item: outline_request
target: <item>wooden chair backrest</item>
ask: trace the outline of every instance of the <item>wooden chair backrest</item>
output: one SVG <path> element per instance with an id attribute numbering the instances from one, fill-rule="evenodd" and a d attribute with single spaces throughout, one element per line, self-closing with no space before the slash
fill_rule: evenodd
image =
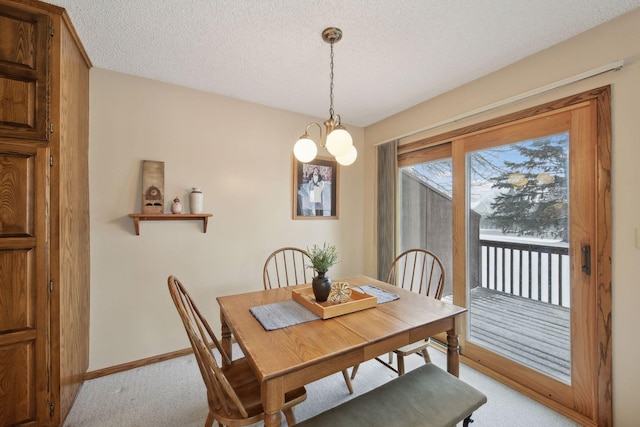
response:
<path id="1" fill-rule="evenodd" d="M 438 299 L 441 299 L 444 287 L 445 274 L 443 265 L 437 256 L 433 253 L 429 251 L 421 249 L 410 249 L 397 256 L 391 265 L 386 280 L 389 283 L 408 290 Z"/>
<path id="2" fill-rule="evenodd" d="M 171 276 L 167 279 L 170 293 L 184 326 L 191 344 L 207 390 L 210 407 L 229 415 L 233 407 L 237 408 L 246 419 L 248 414 L 242 403 L 226 378 L 221 368 L 215 359 L 210 349 L 213 343 L 227 364 L 231 364 L 231 360 L 212 331 L 207 321 L 202 315 L 181 282 L 175 276 Z"/>
<path id="3" fill-rule="evenodd" d="M 307 283 L 311 283 L 314 274 L 311 265 L 311 261 L 307 252 L 301 249 L 293 247 L 285 247 L 277 250 L 270 254 L 264 265 L 263 272 L 263 283 L 265 289 L 270 289 L 276 287 L 283 287 Z"/>

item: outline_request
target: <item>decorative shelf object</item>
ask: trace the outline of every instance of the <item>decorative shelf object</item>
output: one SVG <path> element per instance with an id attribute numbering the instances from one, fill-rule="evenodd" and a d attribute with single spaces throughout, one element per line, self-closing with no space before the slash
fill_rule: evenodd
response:
<path id="1" fill-rule="evenodd" d="M 208 219 L 212 214 L 203 213 L 193 214 L 143 214 L 128 214 L 134 221 L 136 235 L 140 235 L 139 225 L 140 221 L 166 221 L 189 220 L 203 220 L 203 233 L 207 232 Z"/>

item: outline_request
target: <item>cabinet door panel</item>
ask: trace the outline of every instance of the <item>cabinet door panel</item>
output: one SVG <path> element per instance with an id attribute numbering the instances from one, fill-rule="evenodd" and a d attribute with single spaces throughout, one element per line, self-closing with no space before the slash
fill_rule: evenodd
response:
<path id="1" fill-rule="evenodd" d="M 0 15 L 0 137 L 23 138 L 41 140 L 48 140 L 49 131 L 47 132 L 48 113 L 47 96 L 48 90 L 47 53 L 49 49 L 50 21 L 48 16 L 21 10 L 8 5 L 3 5 Z"/>
<path id="2" fill-rule="evenodd" d="M 14 331 L 27 330 L 34 327 L 35 300 L 33 296 L 33 275 L 34 271 L 31 250 L 0 250 L 0 301 L 4 302 L 0 313 L 0 334 L 5 334 Z"/>
<path id="3" fill-rule="evenodd" d="M 0 198 L 1 202 L 0 209 L 0 237 L 17 236 L 33 236 L 33 209 L 32 196 L 34 192 L 34 172 L 33 157 L 0 153 Z"/>
<path id="4" fill-rule="evenodd" d="M 3 426 L 26 425 L 36 419 L 36 413 L 37 403 L 35 397 L 35 389 L 33 385 L 35 381 L 35 374 L 34 341 L 28 341 L 0 347 L 0 384 L 9 385 L 9 392 L 0 406 L 0 418 Z"/>
<path id="5" fill-rule="evenodd" d="M 3 127 L 12 127 L 16 129 L 22 128 L 27 129 L 33 129 L 35 125 L 35 112 L 36 106 L 35 91 L 36 81 L 21 81 L 14 78 L 4 77 L 0 76 L 0 93 L 2 97 L 2 102 L 0 105 L 0 120 Z"/>
<path id="6" fill-rule="evenodd" d="M 0 28 L 3 28 L 2 33 L 2 39 L 0 39 L 0 59 L 5 63 L 33 70 L 36 70 L 36 57 L 33 44 L 36 36 L 36 25 L 31 21 L 31 16 L 27 15 L 22 12 L 14 13 L 9 12 L 8 15 L 0 15 Z"/>
<path id="7" fill-rule="evenodd" d="M 47 326 L 49 315 L 48 299 L 49 293 L 46 250 L 47 246 L 46 219 L 48 156 L 48 149 L 27 144 L 15 145 L 0 142 L 0 426 L 17 426 L 48 425 L 48 409 L 47 372 L 51 370 L 47 362 Z"/>

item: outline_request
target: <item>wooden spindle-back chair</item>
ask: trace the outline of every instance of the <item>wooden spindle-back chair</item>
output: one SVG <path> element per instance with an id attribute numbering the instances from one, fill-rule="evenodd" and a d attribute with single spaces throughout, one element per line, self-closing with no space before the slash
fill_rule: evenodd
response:
<path id="1" fill-rule="evenodd" d="M 268 256 L 263 269 L 263 284 L 265 289 L 271 289 L 275 287 L 284 287 L 308 283 L 311 283 L 314 273 L 310 258 L 307 252 L 301 249 L 293 247 L 284 247 L 274 251 Z M 343 370 L 342 373 L 346 384 L 350 394 L 353 393 L 352 383 L 347 370 Z"/>
<path id="2" fill-rule="evenodd" d="M 444 288 L 445 273 L 443 265 L 437 256 L 433 253 L 427 250 L 419 249 L 410 249 L 397 256 L 390 267 L 386 280 L 389 283 L 399 287 L 405 289 L 437 299 L 441 299 Z"/>
<path id="3" fill-rule="evenodd" d="M 265 290 L 277 287 L 283 287 L 307 283 L 311 283 L 314 273 L 309 256 L 306 251 L 293 247 L 283 247 L 271 253 L 265 262 L 263 270 L 263 282 Z"/>
<path id="4" fill-rule="evenodd" d="M 444 288 L 445 274 L 443 264 L 435 254 L 427 250 L 419 249 L 410 249 L 397 256 L 392 263 L 388 271 L 386 282 L 407 290 L 437 299 L 441 299 Z M 389 364 L 376 357 L 375 359 L 402 375 L 405 373 L 404 357 L 419 352 L 423 357 L 426 363 L 432 362 L 427 349 L 432 340 L 426 339 L 404 346 L 389 353 Z M 393 353 L 397 358 L 397 369 L 392 367 Z M 355 378 L 358 366 L 352 370 L 351 379 Z"/>
<path id="5" fill-rule="evenodd" d="M 214 419 L 221 426 L 247 426 L 265 419 L 261 400 L 261 385 L 251 368 L 246 358 L 240 358 L 232 361 L 222 347 L 209 325 L 206 319 L 200 312 L 181 282 L 174 276 L 169 276 L 168 285 L 171 296 L 182 321 L 192 347 L 207 390 L 209 413 L 205 423 L 205 427 L 212 427 Z M 302 387 L 286 394 L 283 412 L 289 426 L 295 425 L 295 418 L 293 414 L 293 407 L 306 399 L 306 390 Z M 212 346 L 220 353 L 222 361 L 220 366 L 212 353 Z"/>

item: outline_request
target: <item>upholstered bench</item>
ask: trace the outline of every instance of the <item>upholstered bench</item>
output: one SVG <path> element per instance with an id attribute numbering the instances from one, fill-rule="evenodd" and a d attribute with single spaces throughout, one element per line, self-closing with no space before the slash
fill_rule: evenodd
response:
<path id="1" fill-rule="evenodd" d="M 315 427 L 396 426 L 400 427 L 423 426 L 441 427 L 453 426 L 462 421 L 466 427 L 471 420 L 471 413 L 488 401 L 485 395 L 456 377 L 430 363 L 421 366 L 378 387 L 295 425 L 299 427 Z"/>

